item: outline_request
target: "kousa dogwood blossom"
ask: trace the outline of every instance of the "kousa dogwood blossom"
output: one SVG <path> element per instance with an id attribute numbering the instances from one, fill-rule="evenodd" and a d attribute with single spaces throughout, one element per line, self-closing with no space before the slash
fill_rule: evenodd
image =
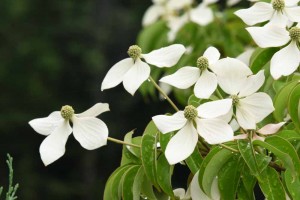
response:
<path id="1" fill-rule="evenodd" d="M 64 155 L 65 151 L 65 147 L 67 140 L 72 131 L 75 138 L 80 144 L 84 148 L 88 150 L 92 150 L 100 147 L 106 145 L 108 136 L 108 129 L 105 123 L 101 120 L 95 117 L 104 112 L 109 111 L 109 105 L 106 103 L 97 103 L 92 107 L 84 112 L 79 114 L 75 114 L 73 108 L 67 105 L 62 107 L 61 111 L 55 111 L 51 113 L 48 117 L 35 119 L 29 122 L 30 126 L 38 133 L 47 136 L 41 144 L 39 149 L 41 158 L 43 162 L 46 166 L 52 163 Z M 73 129 L 70 125 L 71 121 L 73 125 Z"/>
<path id="2" fill-rule="evenodd" d="M 300 6 L 298 6 L 298 4 L 299 0 L 272 0 L 271 3 L 262 2 L 258 2 L 256 3 L 251 7 L 246 9 L 242 9 L 235 12 L 235 14 L 243 20 L 246 24 L 251 26 L 261 22 L 270 21 L 270 23 L 279 25 L 280 26 L 285 27 L 291 22 L 300 22 Z"/>
<path id="3" fill-rule="evenodd" d="M 230 58 L 225 58 L 218 61 L 214 66 L 214 70 L 217 75 L 219 85 L 224 92 L 230 95 L 229 98 L 232 99 L 232 104 L 230 107 L 236 107 L 236 113 L 237 121 L 242 128 L 247 129 L 256 129 L 256 123 L 261 121 L 267 116 L 274 111 L 273 103 L 272 100 L 268 94 L 261 92 L 257 92 L 264 82 L 265 78 L 263 70 L 255 75 L 253 75 L 251 70 L 242 62 L 236 59 Z M 232 109 L 229 110 L 232 112 Z"/>
<path id="4" fill-rule="evenodd" d="M 206 140 L 210 144 L 217 144 L 233 140 L 233 131 L 226 121 L 216 118 L 223 115 L 229 112 L 230 107 L 232 103 L 232 99 L 226 99 L 224 100 L 219 100 L 205 103 L 196 108 L 191 105 L 185 107 L 184 111 L 177 111 L 174 115 L 170 116 L 164 115 L 159 115 L 152 117 L 154 122 L 157 127 L 163 134 L 178 130 L 179 130 L 171 139 L 168 144 L 166 148 L 165 154 L 167 159 L 170 164 L 175 164 L 182 161 L 192 154 L 196 146 L 198 139 L 198 134 Z M 195 122 L 196 128 L 194 125 Z"/>
<path id="5" fill-rule="evenodd" d="M 186 192 L 185 189 L 181 188 L 178 188 L 173 190 L 174 196 L 177 198 L 175 199 L 182 200 L 189 200 L 191 199 L 190 190 L 189 188 Z M 170 200 L 171 200 L 170 196 L 169 199 Z"/>
<path id="6" fill-rule="evenodd" d="M 165 3 L 166 5 L 167 0 L 152 0 L 153 4 L 147 9 L 144 15 L 142 20 L 142 24 L 143 26 L 147 26 L 154 23 L 155 22 L 163 15 L 167 13 L 166 7 Z"/>
<path id="7" fill-rule="evenodd" d="M 221 197 L 218 185 L 218 179 L 219 178 L 215 177 L 212 183 L 211 192 L 211 197 L 210 197 L 206 194 L 203 191 L 199 185 L 199 171 L 197 171 L 197 172 L 194 176 L 190 184 L 190 191 L 192 199 L 193 200 L 220 200 L 220 196 Z"/>
<path id="8" fill-rule="evenodd" d="M 149 78 L 150 74 L 150 66 L 147 64 L 151 64 L 155 66 L 160 68 L 165 67 L 171 67 L 177 63 L 186 50 L 184 46 L 180 44 L 174 44 L 169 46 L 152 51 L 147 54 L 142 54 L 141 48 L 135 45 L 129 47 L 128 54 L 131 57 L 122 60 L 117 63 L 109 70 L 104 79 L 101 86 L 101 91 L 107 89 L 112 88 L 116 86 L 122 82 L 125 89 L 132 95 L 133 95 L 143 82 Z M 141 60 L 144 58 L 145 62 Z"/>
<path id="9" fill-rule="evenodd" d="M 163 77 L 160 81 L 161 82 L 169 84 L 180 89 L 186 89 L 190 87 L 195 84 L 194 91 L 195 95 L 199 98 L 203 98 L 208 99 L 211 95 L 217 88 L 217 79 L 216 75 L 212 72 L 213 70 L 213 65 L 220 59 L 220 54 L 218 50 L 214 47 L 210 47 L 204 52 L 203 56 L 199 57 L 197 61 L 197 67 L 186 66 L 179 69 L 178 71 L 171 75 Z"/>
<path id="10" fill-rule="evenodd" d="M 293 27 L 288 30 L 285 28 L 275 25 L 269 25 L 262 27 L 250 27 L 246 29 L 251 35 L 254 40 L 258 46 L 262 48 L 275 47 L 279 47 L 288 44 L 288 45 L 276 52 L 271 59 L 270 68 L 270 73 L 274 79 L 278 79 L 282 76 L 287 76 L 292 74 L 299 67 L 300 61 L 300 51 L 298 46 L 300 43 L 300 25 L 298 24 L 297 26 Z"/>

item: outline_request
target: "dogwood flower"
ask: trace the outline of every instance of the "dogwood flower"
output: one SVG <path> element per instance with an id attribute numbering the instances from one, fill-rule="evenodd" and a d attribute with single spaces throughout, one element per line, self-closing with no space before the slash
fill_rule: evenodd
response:
<path id="1" fill-rule="evenodd" d="M 38 133 L 47 136 L 42 143 L 39 149 L 42 161 L 46 166 L 52 163 L 64 155 L 65 151 L 65 146 L 69 135 L 73 132 L 75 139 L 80 143 L 82 147 L 88 150 L 92 150 L 100 147 L 106 145 L 108 136 L 108 129 L 105 123 L 101 120 L 95 117 L 104 112 L 109 111 L 109 105 L 106 103 L 97 103 L 92 107 L 84 112 L 79 114 L 74 114 L 74 111 L 72 107 L 67 105 L 62 107 L 60 111 L 55 111 L 51 113 L 48 117 L 35 119 L 29 122 L 30 126 Z M 70 125 L 71 121 L 73 125 L 72 129 Z"/>
<path id="2" fill-rule="evenodd" d="M 192 154 L 196 146 L 198 139 L 198 134 L 206 140 L 210 144 L 217 144 L 232 140 L 233 138 L 233 132 L 229 124 L 221 119 L 216 118 L 216 117 L 224 115 L 229 112 L 230 106 L 232 103 L 232 99 L 224 99 L 226 100 L 221 100 L 205 103 L 196 108 L 191 105 L 185 107 L 184 111 L 177 111 L 174 115 L 170 116 L 163 115 L 159 115 L 152 117 L 153 120 L 158 129 L 164 134 L 173 131 L 179 130 L 171 139 L 168 144 L 166 148 L 165 154 L 167 159 L 170 164 L 175 164 L 185 159 Z M 195 122 L 196 128 L 194 125 Z"/>
<path id="3" fill-rule="evenodd" d="M 177 198 L 175 199 L 182 200 L 190 200 L 191 198 L 190 192 L 189 188 L 186 192 L 185 189 L 181 188 L 178 188 L 173 190 L 174 196 Z M 168 199 L 169 200 L 171 200 L 170 196 Z"/>
<path id="4" fill-rule="evenodd" d="M 277 24 L 280 26 L 285 27 L 290 23 L 288 22 L 300 22 L 300 7 L 296 4 L 298 4 L 299 0 L 272 0 L 272 3 L 260 2 L 255 3 L 252 7 L 246 9 L 242 9 L 235 12 L 235 14 L 243 20 L 246 24 L 251 26 L 261 22 L 270 21 L 270 23 Z"/>
<path id="5" fill-rule="evenodd" d="M 143 26 L 147 26 L 154 23 L 155 22 L 167 11 L 165 5 L 167 1 L 168 0 L 152 0 L 153 4 L 147 9 L 144 15 L 142 20 L 142 24 Z"/>
<path id="6" fill-rule="evenodd" d="M 213 70 L 213 65 L 220 59 L 220 54 L 218 50 L 214 47 L 209 47 L 204 53 L 204 55 L 198 58 L 197 63 L 197 67 L 187 66 L 179 69 L 178 71 L 171 75 L 163 77 L 160 81 L 161 82 L 169 84 L 180 89 L 186 89 L 190 87 L 195 84 L 194 91 L 195 95 L 199 98 L 203 98 L 208 99 L 211 95 L 217 88 L 217 79 L 216 75 L 212 72 Z"/>
<path id="7" fill-rule="evenodd" d="M 263 48 L 272 47 L 279 47 L 288 44 L 288 45 L 276 52 L 271 59 L 270 68 L 271 75 L 274 79 L 278 79 L 282 76 L 287 76 L 293 73 L 298 68 L 300 61 L 300 51 L 298 46 L 300 43 L 300 24 L 287 30 L 285 28 L 274 25 L 269 25 L 262 27 L 250 27 L 246 29 L 251 35 L 254 40 L 258 46 Z"/>
<path id="8" fill-rule="evenodd" d="M 112 88 L 116 86 L 122 82 L 125 89 L 132 95 L 133 95 L 143 82 L 149 78 L 150 74 L 150 67 L 148 64 L 154 65 L 160 68 L 165 67 L 170 67 L 176 64 L 185 51 L 185 47 L 180 44 L 175 44 L 167 47 L 162 48 L 153 51 L 147 54 L 142 54 L 141 48 L 136 45 L 130 46 L 128 50 L 128 55 L 131 57 L 122 60 L 117 63 L 109 70 L 104 79 L 101 86 L 101 91 L 107 89 Z M 143 58 L 146 62 L 142 61 Z"/>
<path id="9" fill-rule="evenodd" d="M 217 76 L 219 85 L 224 92 L 230 95 L 229 99 L 232 99 L 232 104 L 236 109 L 236 114 L 237 120 L 240 126 L 245 129 L 256 129 L 256 124 L 262 120 L 267 116 L 274 111 L 273 103 L 272 100 L 268 94 L 261 92 L 257 92 L 264 82 L 265 78 L 263 70 L 255 75 L 253 75 L 251 70 L 242 62 L 236 59 L 230 58 L 225 58 L 220 60 L 215 64 L 214 69 Z"/>

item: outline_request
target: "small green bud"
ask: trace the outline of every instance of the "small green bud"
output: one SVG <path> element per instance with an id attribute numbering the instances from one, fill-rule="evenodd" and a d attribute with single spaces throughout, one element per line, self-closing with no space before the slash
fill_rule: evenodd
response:
<path id="1" fill-rule="evenodd" d="M 289 30 L 289 34 L 292 40 L 296 40 L 296 41 L 300 40 L 300 28 L 298 27 L 293 27 Z"/>
<path id="2" fill-rule="evenodd" d="M 209 62 L 207 58 L 203 56 L 202 56 L 198 58 L 197 61 L 197 67 L 202 71 L 206 70 L 208 68 L 209 64 Z"/>
<path id="3" fill-rule="evenodd" d="M 135 45 L 131 45 L 133 46 L 130 46 L 127 52 L 130 57 L 135 60 L 139 58 L 140 58 L 142 51 L 142 50 L 139 46 Z"/>
<path id="4" fill-rule="evenodd" d="M 284 0 L 273 0 L 272 5 L 274 10 L 278 11 L 282 11 L 284 9 L 285 5 L 285 4 Z"/>
<path id="5" fill-rule="evenodd" d="M 193 120 L 198 116 L 198 112 L 197 109 L 193 106 L 191 105 L 189 105 L 185 107 L 184 112 L 184 117 L 189 120 Z"/>
<path id="6" fill-rule="evenodd" d="M 70 106 L 68 105 L 64 105 L 66 106 L 62 106 L 61 111 L 61 115 L 64 119 L 69 120 L 73 117 L 74 113 L 74 109 Z"/>
<path id="7" fill-rule="evenodd" d="M 239 97 L 237 95 L 233 95 L 231 96 L 232 100 L 232 104 L 234 105 L 237 105 L 239 101 Z"/>

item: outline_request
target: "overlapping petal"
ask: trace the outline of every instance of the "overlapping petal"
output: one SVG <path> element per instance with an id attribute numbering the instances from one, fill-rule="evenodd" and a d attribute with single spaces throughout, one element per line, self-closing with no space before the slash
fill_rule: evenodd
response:
<path id="1" fill-rule="evenodd" d="M 108 133 L 108 129 L 105 123 L 101 120 L 97 118 L 91 117 L 86 117 L 80 118 L 74 117 L 73 120 L 73 133 L 76 140 L 80 143 L 82 147 L 88 150 L 92 150 L 100 147 L 104 145 L 106 145 L 107 141 Z"/>
<path id="2" fill-rule="evenodd" d="M 171 165 L 178 163 L 184 160 L 191 155 L 195 148 L 198 141 L 198 136 L 197 132 L 192 123 L 193 122 L 189 122 L 173 136 L 167 145 L 165 153 L 166 157 L 168 161 Z"/>
<path id="3" fill-rule="evenodd" d="M 245 29 L 250 33 L 250 34 L 257 45 L 262 48 L 273 47 L 277 47 L 285 45 L 286 43 L 290 41 L 290 38 L 289 33 L 285 28 L 274 25 L 267 25 L 263 27 L 249 27 Z"/>
<path id="4" fill-rule="evenodd" d="M 196 83 L 199 78 L 200 74 L 200 72 L 199 68 L 193 67 L 185 67 L 181 68 L 173 74 L 171 75 L 166 76 L 159 80 L 161 81 L 159 82 L 163 82 L 171 85 L 180 89 L 186 89 L 190 87 L 194 84 Z"/>
<path id="5" fill-rule="evenodd" d="M 221 99 L 223 100 L 218 100 L 205 103 L 197 107 L 198 115 L 199 117 L 209 119 L 219 117 L 227 114 L 230 110 L 232 106 L 232 99 Z"/>
<path id="6" fill-rule="evenodd" d="M 297 46 L 297 43 L 293 40 L 290 44 L 274 54 L 271 60 L 270 70 L 271 74 L 274 79 L 278 79 L 282 76 L 287 76 L 293 73 L 298 67 L 300 63 L 300 51 Z"/>
<path id="7" fill-rule="evenodd" d="M 35 119 L 30 121 L 29 123 L 32 128 L 38 133 L 44 135 L 48 135 L 52 133 L 59 124 L 61 124 L 64 119 L 62 117 L 59 111 L 54 111 L 56 112 L 52 112 L 48 117 Z"/>
<path id="8" fill-rule="evenodd" d="M 190 11 L 190 17 L 191 21 L 200 25 L 200 26 L 204 26 L 212 22 L 213 20 L 213 14 L 212 9 L 203 4 L 198 4 L 200 5 Z"/>
<path id="9" fill-rule="evenodd" d="M 209 63 L 209 67 L 217 62 L 220 58 L 220 52 L 214 47 L 210 47 L 206 49 L 203 55 L 204 57 L 208 59 Z"/>
<path id="10" fill-rule="evenodd" d="M 210 144 L 218 144 L 229 141 L 233 140 L 233 135 L 234 137 L 233 131 L 230 125 L 224 121 L 219 119 L 201 119 L 197 118 L 196 121 L 198 133 Z"/>
<path id="11" fill-rule="evenodd" d="M 216 89 L 217 87 L 218 81 L 216 76 L 214 73 L 207 71 L 209 70 L 204 70 L 201 74 L 195 85 L 194 90 L 195 96 L 199 98 L 208 99 Z"/>
<path id="12" fill-rule="evenodd" d="M 284 10 L 286 15 L 290 21 L 295 22 L 300 22 L 300 6 L 296 6 L 298 7 L 286 7 Z"/>
<path id="13" fill-rule="evenodd" d="M 142 56 L 145 60 L 148 63 L 156 66 L 161 68 L 162 67 L 171 67 L 175 65 L 179 60 L 186 50 L 184 46 L 180 44 L 175 44 L 155 50 L 147 54 L 142 54 Z"/>
<path id="14" fill-rule="evenodd" d="M 247 76 L 251 75 L 252 71 L 242 62 L 236 59 L 230 58 L 223 58 L 225 59 L 221 59 L 215 64 L 214 69 L 214 71 L 217 75 L 219 85 L 223 90 L 225 92 L 228 94 L 237 94 L 245 83 Z"/>
<path id="15" fill-rule="evenodd" d="M 184 116 L 184 112 L 182 111 L 178 111 L 178 112 L 171 116 L 162 115 L 158 115 L 153 117 L 152 118 L 157 128 L 164 134 L 172 131 L 181 129 L 187 122 L 187 120 Z"/>
<path id="16" fill-rule="evenodd" d="M 264 135 L 268 135 L 273 134 L 278 132 L 279 130 L 286 122 L 279 122 L 281 123 L 273 124 L 268 124 L 261 128 L 262 129 L 257 130 L 257 132 Z"/>
<path id="17" fill-rule="evenodd" d="M 198 180 L 199 174 L 199 170 L 194 176 L 190 184 L 191 196 L 193 200 L 210 200 L 212 199 L 208 197 L 203 191 L 200 187 L 199 184 L 199 178 Z"/>
<path id="18" fill-rule="evenodd" d="M 164 7 L 160 5 L 155 5 L 155 4 L 151 6 L 146 10 L 146 11 L 143 17 L 142 22 L 143 26 L 147 26 L 151 24 L 152 24 L 158 20 L 160 16 L 164 13 Z"/>
<path id="19" fill-rule="evenodd" d="M 259 89 L 264 83 L 265 79 L 264 70 L 260 70 L 256 75 L 252 75 L 247 78 L 247 80 L 244 85 L 241 89 L 241 90 L 238 96 L 241 97 L 249 96 L 250 95 L 254 93 L 259 90 Z"/>
<path id="20" fill-rule="evenodd" d="M 134 94 L 139 87 L 140 87 L 142 83 L 148 79 L 150 75 L 150 66 L 146 63 L 139 59 L 137 60 L 136 60 L 134 64 L 124 76 L 123 81 L 124 88 L 132 95 L 134 95 Z"/>
<path id="21" fill-rule="evenodd" d="M 274 12 L 274 9 L 273 9 L 271 4 L 269 3 L 261 2 L 257 2 L 251 7 L 247 9 L 241 9 L 235 12 L 235 14 L 243 20 L 246 24 L 251 26 L 264 21 L 270 20 Z"/>
<path id="22" fill-rule="evenodd" d="M 50 135 L 46 137 L 40 146 L 40 150 L 39 148 L 41 158 L 45 166 L 46 166 L 52 163 L 64 155 L 65 151 L 65 146 L 68 138 L 72 131 L 72 129 L 70 126 L 68 121 L 62 121 L 59 125 Z"/>
<path id="23" fill-rule="evenodd" d="M 101 86 L 101 91 L 111 88 L 116 86 L 122 82 L 125 75 L 134 64 L 134 62 L 132 58 L 127 58 L 122 60 L 117 63 L 109 70 L 104 79 Z"/>

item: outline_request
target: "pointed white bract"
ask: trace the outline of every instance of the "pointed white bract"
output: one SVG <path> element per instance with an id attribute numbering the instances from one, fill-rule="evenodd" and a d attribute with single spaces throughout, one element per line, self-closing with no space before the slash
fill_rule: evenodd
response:
<path id="1" fill-rule="evenodd" d="M 201 105 L 197 108 L 192 107 L 193 113 L 193 120 L 188 117 L 192 112 L 187 110 L 188 105 L 184 111 L 179 111 L 172 116 L 162 115 L 157 115 L 152 118 L 154 122 L 157 127 L 163 134 L 174 131 L 179 130 L 171 139 L 168 144 L 165 153 L 167 159 L 170 164 L 175 164 L 184 160 L 191 155 L 195 148 L 198 140 L 198 134 L 205 139 L 208 143 L 213 144 L 217 144 L 233 140 L 233 131 L 230 126 L 226 121 L 216 118 L 218 117 L 227 114 L 231 108 L 232 100 L 231 99 L 227 99 L 223 100 L 219 100 L 205 103 Z M 198 126 L 194 127 L 194 122 Z"/>
<path id="2" fill-rule="evenodd" d="M 300 7 L 296 4 L 300 1 L 280 0 L 272 0 L 271 3 L 262 2 L 258 2 L 256 3 L 251 7 L 246 9 L 242 9 L 235 12 L 235 14 L 243 20 L 246 24 L 251 26 L 262 22 L 269 21 L 270 24 L 277 24 L 278 26 L 285 27 L 291 22 L 300 22 Z"/>
<path id="3" fill-rule="evenodd" d="M 242 128 L 247 129 L 256 129 L 256 123 L 260 122 L 267 116 L 274 111 L 273 103 L 272 100 L 268 94 L 261 92 L 257 92 L 264 82 L 265 78 L 263 70 L 253 76 L 251 71 L 245 64 L 240 61 L 236 59 L 229 58 L 225 58 L 220 60 L 215 66 L 215 71 L 218 77 L 219 85 L 223 90 L 225 92 L 230 95 L 229 98 L 231 98 L 236 109 L 236 113 L 237 121 Z"/>
<path id="4" fill-rule="evenodd" d="M 147 54 L 138 54 L 136 59 L 131 58 L 127 58 L 122 60 L 117 63 L 109 70 L 104 79 L 101 86 L 101 91 L 107 89 L 112 88 L 123 82 L 124 87 L 126 91 L 128 91 L 133 96 L 137 90 L 142 84 L 145 81 L 149 78 L 150 74 L 150 66 L 147 64 L 151 64 L 161 68 L 162 67 L 171 67 L 177 63 L 186 50 L 184 46 L 180 44 L 173 44 L 173 45 L 155 50 Z M 142 61 L 143 58 L 146 62 Z"/>
<path id="5" fill-rule="evenodd" d="M 65 151 L 65 146 L 69 135 L 73 132 L 75 139 L 80 143 L 82 147 L 88 150 L 92 150 L 100 147 L 106 145 L 108 136 L 108 129 L 105 123 L 101 120 L 95 117 L 104 112 L 109 111 L 109 105 L 106 103 L 98 103 L 86 111 L 82 113 L 78 114 L 72 114 L 72 116 L 69 120 L 65 119 L 59 111 L 56 111 L 50 114 L 48 117 L 35 119 L 30 121 L 29 123 L 32 128 L 39 133 L 43 135 L 48 135 L 41 144 L 40 148 L 40 152 L 41 158 L 43 162 L 46 166 L 52 163 L 64 155 Z M 70 125 L 70 120 L 73 125 L 73 130 Z"/>
<path id="6" fill-rule="evenodd" d="M 171 75 L 163 77 L 160 81 L 161 82 L 169 84 L 180 89 L 186 89 L 190 87 L 195 84 L 194 91 L 195 95 L 200 98 L 208 99 L 211 95 L 217 88 L 217 79 L 216 75 L 212 72 L 214 64 L 219 60 L 220 56 L 219 51 L 214 47 L 210 47 L 204 52 L 203 56 L 208 62 L 206 67 L 202 68 L 203 63 L 198 63 L 202 66 L 195 67 L 187 66 L 179 69 L 178 71 Z"/>
<path id="7" fill-rule="evenodd" d="M 270 71 L 272 76 L 275 80 L 283 76 L 287 76 L 292 74 L 299 67 L 300 61 L 300 51 L 298 45 L 299 45 L 300 31 L 295 31 L 296 29 L 300 30 L 300 25 L 298 24 L 297 26 L 293 27 L 288 30 L 287 31 L 285 27 L 281 27 L 277 25 L 267 25 L 263 27 L 250 27 L 246 29 L 251 35 L 254 40 L 258 46 L 263 48 L 272 47 L 278 47 L 283 46 L 287 44 L 286 46 L 275 53 L 271 59 L 270 67 Z"/>

